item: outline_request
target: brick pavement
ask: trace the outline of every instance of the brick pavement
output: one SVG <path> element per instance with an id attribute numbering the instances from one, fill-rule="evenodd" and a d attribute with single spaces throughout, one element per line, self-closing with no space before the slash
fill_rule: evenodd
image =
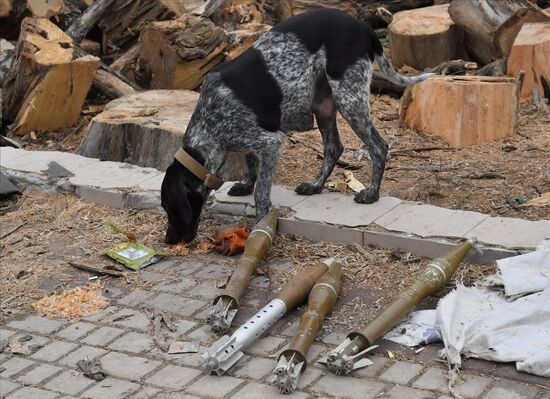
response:
<path id="1" fill-rule="evenodd" d="M 296 316 L 285 320 L 281 328 L 271 332 L 247 350 L 244 358 L 224 377 L 207 376 L 201 368 L 201 359 L 199 354 L 168 355 L 155 346 L 151 336 L 150 316 L 153 308 L 171 312 L 177 322 L 177 331 L 169 335 L 178 340 L 197 340 L 201 342 L 201 351 L 216 339 L 202 322 L 207 312 L 218 279 L 223 280 L 233 260 L 212 254 L 199 257 L 189 257 L 181 261 L 167 260 L 138 273 L 155 285 L 152 289 L 124 293 L 115 286 L 107 288 L 117 296 L 107 310 L 73 324 L 61 320 L 50 320 L 33 315 L 21 315 L 0 326 L 0 341 L 11 340 L 22 335 L 31 335 L 28 355 L 11 355 L 7 349 L 0 357 L 0 397 L 30 399 L 95 398 L 99 399 L 138 398 L 174 399 L 181 398 L 266 399 L 284 397 L 265 381 L 275 365 L 276 355 L 289 341 L 289 336 L 296 325 Z M 311 351 L 312 360 L 295 393 L 289 398 L 426 399 L 450 399 L 444 367 L 436 358 L 437 347 L 418 355 L 406 348 L 401 351 L 407 355 L 405 359 L 389 360 L 384 349 L 371 355 L 372 366 L 345 377 L 336 377 L 314 361 L 346 335 L 344 331 L 323 331 Z M 550 384 L 548 380 L 515 372 L 512 366 L 477 361 L 464 369 L 456 389 L 465 399 L 534 399 L 550 397 Z M 76 362 L 86 357 L 99 359 L 110 375 L 100 383 L 86 378 L 76 368 Z M 255 295 L 248 295 L 243 304 L 242 315 L 250 314 L 262 304 Z"/>

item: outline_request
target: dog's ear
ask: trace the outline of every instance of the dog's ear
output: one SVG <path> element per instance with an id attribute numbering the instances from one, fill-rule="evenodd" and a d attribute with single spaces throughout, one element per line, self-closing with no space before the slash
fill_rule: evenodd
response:
<path id="1" fill-rule="evenodd" d="M 191 223 L 193 214 L 191 204 L 189 200 L 189 192 L 185 185 L 182 189 L 178 190 L 178 197 L 173 199 L 176 206 L 179 208 L 177 214 L 181 217 L 183 224 L 187 224 Z"/>

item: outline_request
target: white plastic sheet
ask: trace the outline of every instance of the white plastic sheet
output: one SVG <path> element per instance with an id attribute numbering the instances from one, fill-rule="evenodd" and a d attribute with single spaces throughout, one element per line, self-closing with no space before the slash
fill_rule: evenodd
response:
<path id="1" fill-rule="evenodd" d="M 550 248 L 543 248 L 533 252 L 517 256 L 499 260 L 497 261 L 498 273 L 505 290 L 506 295 L 510 296 L 514 296 L 541 291 L 550 285 Z"/>

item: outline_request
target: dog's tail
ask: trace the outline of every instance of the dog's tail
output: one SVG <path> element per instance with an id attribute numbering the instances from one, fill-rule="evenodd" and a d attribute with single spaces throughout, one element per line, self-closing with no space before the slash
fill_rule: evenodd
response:
<path id="1" fill-rule="evenodd" d="M 376 61 L 384 74 L 390 78 L 390 80 L 397 84 L 402 85 L 408 85 L 415 84 L 421 82 L 425 80 L 431 76 L 436 75 L 435 73 L 422 73 L 417 75 L 411 76 L 402 75 L 396 72 L 390 65 L 388 61 L 383 52 L 379 54 L 375 54 Z"/>

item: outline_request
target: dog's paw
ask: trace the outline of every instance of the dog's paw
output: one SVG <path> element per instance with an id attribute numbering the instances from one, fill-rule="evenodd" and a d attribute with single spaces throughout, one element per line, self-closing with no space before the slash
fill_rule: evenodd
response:
<path id="1" fill-rule="evenodd" d="M 366 189 L 362 189 L 359 193 L 355 195 L 354 200 L 355 202 L 360 203 L 370 204 L 376 202 L 379 198 L 379 194 L 378 190 L 374 190 L 370 188 Z"/>
<path id="2" fill-rule="evenodd" d="M 248 195 L 252 193 L 254 189 L 254 185 L 252 184 L 246 184 L 238 182 L 231 187 L 232 188 L 228 191 L 228 195 L 233 196 L 244 196 Z"/>
<path id="3" fill-rule="evenodd" d="M 305 182 L 296 187 L 295 192 L 300 195 L 311 195 L 321 193 L 322 189 L 322 187 L 317 187 L 311 183 Z"/>

